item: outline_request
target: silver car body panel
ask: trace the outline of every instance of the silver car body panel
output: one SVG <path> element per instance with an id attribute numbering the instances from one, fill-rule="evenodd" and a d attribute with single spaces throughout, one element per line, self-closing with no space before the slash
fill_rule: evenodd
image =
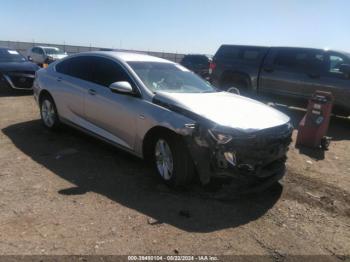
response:
<path id="1" fill-rule="evenodd" d="M 143 83 L 127 62 L 132 61 L 174 63 L 166 60 L 146 55 L 122 52 L 89 52 L 75 55 L 73 56 L 101 56 L 112 60 L 121 65 L 131 78 L 137 89 L 138 96 L 113 93 L 109 88 L 56 72 L 55 67 L 58 62 L 52 63 L 48 68 L 39 70 L 33 86 L 35 98 L 38 102 L 41 93 L 44 89 L 51 94 L 56 104 L 60 119 L 64 122 L 118 146 L 139 157 L 143 157 L 143 144 L 146 134 L 155 127 L 163 127 L 192 140 L 191 152 L 200 158 L 194 160 L 196 164 L 208 162 L 202 156 L 212 155 L 205 152 L 199 152 L 203 149 L 201 142 L 208 149 L 208 143 L 204 140 L 209 136 L 201 131 L 211 127 L 221 127 L 247 134 L 287 124 L 290 120 L 288 116 L 266 105 L 251 99 L 225 92 L 201 93 L 170 93 L 160 92 L 156 94 L 152 93 Z M 203 163 L 201 181 L 207 183 L 210 175 L 208 168 Z M 96 91 L 93 95 L 89 93 L 89 89 Z M 287 136 L 291 134 L 289 130 Z M 214 148 L 209 150 L 218 150 Z"/>
<path id="2" fill-rule="evenodd" d="M 167 128 L 179 134 L 186 134 L 192 130 L 185 127 L 185 124 L 195 123 L 192 119 L 155 104 L 151 102 L 154 94 L 147 89 L 138 77 L 126 63 L 128 61 L 148 61 L 170 63 L 170 61 L 145 55 L 128 53 L 102 52 L 90 52 L 74 56 L 85 55 L 100 56 L 108 58 L 122 65 L 134 81 L 140 93 L 141 97 L 137 97 L 113 93 L 108 88 L 86 81 L 69 76 L 61 74 L 55 71 L 56 62 L 52 64 L 46 69 L 42 69 L 37 72 L 37 77 L 34 83 L 34 95 L 37 101 L 42 90 L 47 90 L 54 98 L 58 112 L 62 121 L 66 123 L 87 131 L 115 144 L 140 157 L 143 157 L 142 148 L 142 141 L 148 131 L 155 127 L 162 127 Z M 95 89 L 97 94 L 93 96 L 89 95 L 88 89 Z"/>
<path id="3" fill-rule="evenodd" d="M 223 126 L 246 132 L 255 132 L 264 129 L 285 124 L 289 121 L 289 117 L 279 111 L 260 102 L 241 96 L 226 92 L 215 92 L 213 93 L 164 93 L 162 99 L 194 113 L 207 119 L 220 126 Z"/>

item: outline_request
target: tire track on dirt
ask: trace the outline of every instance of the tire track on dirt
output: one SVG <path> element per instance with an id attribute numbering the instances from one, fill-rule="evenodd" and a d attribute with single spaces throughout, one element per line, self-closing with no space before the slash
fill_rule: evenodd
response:
<path id="1" fill-rule="evenodd" d="M 285 178 L 283 197 L 289 199 L 297 201 L 300 203 L 318 207 L 324 210 L 341 216 L 350 217 L 350 193 L 342 189 L 313 178 L 307 177 L 301 174 L 291 171 L 289 171 Z"/>

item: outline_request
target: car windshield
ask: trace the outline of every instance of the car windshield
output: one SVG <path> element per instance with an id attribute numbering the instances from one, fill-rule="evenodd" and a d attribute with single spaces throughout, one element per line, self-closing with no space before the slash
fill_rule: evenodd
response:
<path id="1" fill-rule="evenodd" d="M 64 54 L 64 52 L 57 48 L 44 48 L 44 49 L 46 53 L 46 54 L 50 55 L 54 54 L 55 55 Z"/>
<path id="2" fill-rule="evenodd" d="M 26 61 L 25 57 L 21 55 L 18 51 L 14 50 L 6 49 L 0 49 L 0 62 L 24 62 Z"/>
<path id="3" fill-rule="evenodd" d="M 350 60 L 350 53 L 348 52 L 344 52 L 344 53 Z"/>
<path id="4" fill-rule="evenodd" d="M 183 93 L 194 93 L 217 92 L 215 88 L 205 81 L 196 75 L 185 68 L 177 64 L 157 62 L 127 62 L 147 87 L 153 92 L 162 91 L 166 92 Z"/>

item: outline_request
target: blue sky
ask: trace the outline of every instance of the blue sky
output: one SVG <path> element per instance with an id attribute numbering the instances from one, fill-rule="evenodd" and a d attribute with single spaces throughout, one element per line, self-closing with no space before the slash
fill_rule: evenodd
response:
<path id="1" fill-rule="evenodd" d="M 62 44 L 86 45 L 143 50 L 195 53 L 214 53 L 221 44 L 225 43 L 238 44 L 304 46 L 312 47 L 331 48 L 350 51 L 350 1 L 346 0 L 303 0 L 290 1 L 284 0 L 247 0 L 243 1 L 225 0 L 56 0 L 52 1 L 38 0 L 1 0 L 0 5 L 0 40 L 47 42 Z"/>

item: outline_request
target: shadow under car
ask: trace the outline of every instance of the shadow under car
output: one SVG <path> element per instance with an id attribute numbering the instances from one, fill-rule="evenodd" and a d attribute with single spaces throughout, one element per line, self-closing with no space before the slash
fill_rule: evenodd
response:
<path id="1" fill-rule="evenodd" d="M 68 127 L 64 127 L 60 132 L 51 132 L 45 129 L 39 119 L 15 124 L 1 130 L 13 143 L 19 149 L 38 163 L 44 166 L 55 174 L 72 183 L 75 186 L 60 189 L 57 193 L 67 197 L 88 192 L 94 192 L 105 196 L 122 205 L 137 211 L 156 220 L 156 224 L 165 223 L 190 232 L 207 232 L 234 227 L 245 224 L 257 219 L 266 213 L 279 200 L 283 188 L 278 184 L 271 189 L 257 195 L 243 196 L 239 198 L 227 201 L 219 201 L 208 197 L 205 187 L 193 185 L 191 190 L 182 192 L 170 190 L 154 174 L 153 170 L 146 165 L 143 161 L 124 152 Z"/>

